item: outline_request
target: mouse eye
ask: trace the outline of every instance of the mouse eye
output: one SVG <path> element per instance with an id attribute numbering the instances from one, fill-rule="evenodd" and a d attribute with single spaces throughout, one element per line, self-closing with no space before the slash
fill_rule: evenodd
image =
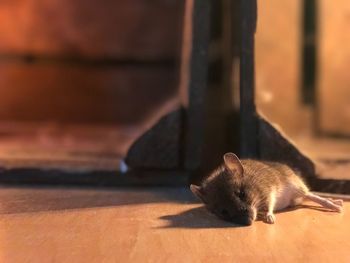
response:
<path id="1" fill-rule="evenodd" d="M 228 211 L 226 209 L 222 209 L 221 211 L 221 215 L 225 217 L 228 217 L 229 215 Z"/>
<path id="2" fill-rule="evenodd" d="M 238 195 L 238 197 L 242 200 L 246 198 L 246 194 L 244 190 L 241 190 Z"/>

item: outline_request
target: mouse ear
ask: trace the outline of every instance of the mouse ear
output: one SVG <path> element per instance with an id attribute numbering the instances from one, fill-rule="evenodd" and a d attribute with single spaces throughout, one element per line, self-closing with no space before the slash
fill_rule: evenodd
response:
<path id="1" fill-rule="evenodd" d="M 229 171 L 235 171 L 239 173 L 241 175 L 243 175 L 243 168 L 242 164 L 239 159 L 235 154 L 230 152 L 231 153 L 226 153 L 223 158 L 224 158 L 224 163 L 226 167 Z"/>
<path id="2" fill-rule="evenodd" d="M 204 192 L 202 188 L 202 187 L 192 184 L 191 183 L 190 188 L 191 190 L 194 195 L 198 198 L 204 203 L 206 203 L 205 193 Z"/>

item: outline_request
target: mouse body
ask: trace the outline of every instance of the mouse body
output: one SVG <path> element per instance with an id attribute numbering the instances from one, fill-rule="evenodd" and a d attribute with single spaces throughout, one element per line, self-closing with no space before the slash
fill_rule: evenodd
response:
<path id="1" fill-rule="evenodd" d="M 204 203 L 208 210 L 224 220 L 243 225 L 250 225 L 257 219 L 258 215 L 262 216 L 266 223 L 275 223 L 275 218 L 274 211 L 278 211 L 286 208 L 295 206 L 299 204 L 305 199 L 311 200 L 320 204 L 325 207 L 338 212 L 342 212 L 342 200 L 327 199 L 312 193 L 301 178 L 295 171 L 285 164 L 274 162 L 270 162 L 247 159 L 240 160 L 234 153 L 226 153 L 223 158 L 224 162 L 199 185 L 190 185 L 191 191 Z"/>

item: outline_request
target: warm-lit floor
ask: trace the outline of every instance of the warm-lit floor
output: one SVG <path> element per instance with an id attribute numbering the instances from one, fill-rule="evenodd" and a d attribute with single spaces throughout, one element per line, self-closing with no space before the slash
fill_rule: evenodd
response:
<path id="1" fill-rule="evenodd" d="M 195 202 L 190 192 L 183 188 L 153 188 L 111 189 L 103 190 L 63 188 L 17 188 L 1 187 L 0 192 L 0 262 L 151 262 L 308 262 L 350 262 L 350 202 L 345 203 L 345 210 L 343 214 L 321 211 L 314 208 L 303 208 L 278 214 L 276 224 L 271 226 L 259 221 L 248 227 L 238 227 L 221 221 L 208 213 L 200 204 Z"/>

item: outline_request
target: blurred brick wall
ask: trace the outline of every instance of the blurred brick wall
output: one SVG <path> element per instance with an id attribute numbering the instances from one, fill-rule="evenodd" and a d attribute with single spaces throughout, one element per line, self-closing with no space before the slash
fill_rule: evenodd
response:
<path id="1" fill-rule="evenodd" d="M 301 57 L 301 16 L 302 0 L 259 0 L 259 10 L 258 27 L 256 39 L 256 84 L 257 88 L 256 99 L 259 109 L 273 121 L 280 125 L 286 132 L 292 135 L 303 133 L 311 128 L 312 118 L 311 111 L 301 103 L 300 95 L 301 83 L 300 77 Z M 350 67 L 350 1 L 346 0 L 321 0 L 317 2 L 319 7 L 318 57 L 317 102 L 319 106 L 319 123 L 321 131 L 350 135 L 350 76 L 348 72 Z"/>
<path id="2" fill-rule="evenodd" d="M 155 0 L 149 1 L 135 0 L 5 0 L 0 3 L 0 120 L 47 120 L 92 122 L 114 122 L 127 123 L 139 121 L 156 109 L 158 104 L 177 93 L 177 74 L 176 61 L 179 55 L 181 40 L 181 27 L 183 8 L 183 0 Z"/>
<path id="3" fill-rule="evenodd" d="M 318 93 L 320 108 L 320 127 L 323 132 L 341 135 L 346 135 L 350 136 L 350 46 L 350 0 L 339 0 L 335 1 L 329 0 L 320 0 L 320 41 L 320 52 L 319 59 L 320 63 L 319 94 Z"/>
<path id="4" fill-rule="evenodd" d="M 258 25 L 256 39 L 256 100 L 258 108 L 270 119 L 278 124 L 287 132 L 292 134 L 301 129 L 302 123 L 303 113 L 299 99 L 300 74 L 299 70 L 300 64 L 300 37 L 301 31 L 300 16 L 301 0 L 258 0 Z"/>

